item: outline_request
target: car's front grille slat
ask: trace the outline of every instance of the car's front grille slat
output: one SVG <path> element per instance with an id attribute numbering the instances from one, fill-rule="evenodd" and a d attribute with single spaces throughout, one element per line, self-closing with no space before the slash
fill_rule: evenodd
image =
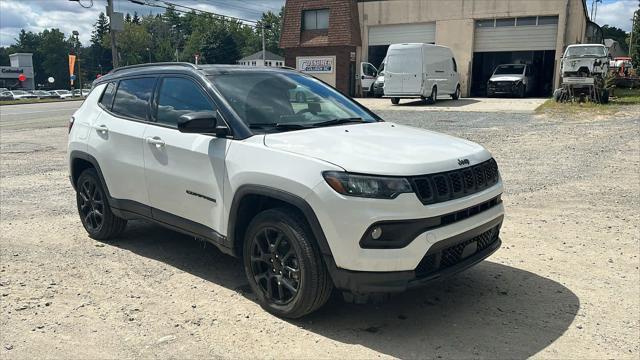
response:
<path id="1" fill-rule="evenodd" d="M 474 166 L 452 171 L 413 177 L 411 178 L 416 194 L 423 204 L 433 204 L 456 199 L 473 194 L 495 185 L 499 179 L 499 174 L 497 164 L 493 158 L 484 162 Z"/>

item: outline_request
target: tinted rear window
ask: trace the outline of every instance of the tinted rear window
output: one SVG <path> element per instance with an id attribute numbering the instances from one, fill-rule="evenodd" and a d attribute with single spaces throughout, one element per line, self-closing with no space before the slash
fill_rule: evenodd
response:
<path id="1" fill-rule="evenodd" d="M 115 83 L 111 82 L 112 83 L 108 83 L 104 91 L 101 99 L 100 102 L 105 108 L 110 109 L 113 101 L 113 99 L 115 92 Z"/>
<path id="2" fill-rule="evenodd" d="M 112 110 L 114 113 L 135 119 L 146 120 L 149 106 L 149 100 L 154 89 L 156 78 L 138 78 L 136 79 L 129 79 L 120 81 L 116 92 Z"/>

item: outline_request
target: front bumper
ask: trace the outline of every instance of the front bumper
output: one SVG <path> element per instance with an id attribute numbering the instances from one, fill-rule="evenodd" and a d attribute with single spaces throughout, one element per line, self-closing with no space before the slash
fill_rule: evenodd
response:
<path id="1" fill-rule="evenodd" d="M 434 280 L 453 275 L 470 267 L 487 258 L 501 246 L 501 241 L 499 237 L 499 232 L 503 219 L 503 215 L 493 220 L 468 231 L 435 243 L 427 252 L 414 270 L 410 271 L 377 272 L 363 271 L 352 271 L 336 268 L 329 268 L 336 288 L 358 294 L 377 293 L 400 292 L 407 289 L 424 285 Z"/>
<path id="2" fill-rule="evenodd" d="M 494 94 L 515 94 L 518 89 L 519 82 L 508 82 L 499 82 L 489 83 L 487 87 L 487 92 Z"/>

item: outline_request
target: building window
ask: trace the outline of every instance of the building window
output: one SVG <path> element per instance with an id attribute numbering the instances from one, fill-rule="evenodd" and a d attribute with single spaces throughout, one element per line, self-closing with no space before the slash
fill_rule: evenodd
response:
<path id="1" fill-rule="evenodd" d="M 303 30 L 319 30 L 328 29 L 329 25 L 329 9 L 321 9 L 317 10 L 307 10 L 303 11 Z"/>
<path id="2" fill-rule="evenodd" d="M 256 66 L 256 61 L 252 61 L 251 65 L 254 66 Z"/>
<path id="3" fill-rule="evenodd" d="M 476 21 L 476 27 L 480 28 L 489 27 L 494 27 L 494 19 L 489 19 L 485 20 L 480 20 Z"/>
<path id="4" fill-rule="evenodd" d="M 538 25 L 543 25 L 558 24 L 558 17 L 556 16 L 539 16 L 538 19 Z"/>
<path id="5" fill-rule="evenodd" d="M 534 15 L 533 17 L 521 17 L 517 18 L 517 21 L 516 26 L 535 26 L 537 23 L 537 19 Z"/>
<path id="6" fill-rule="evenodd" d="M 496 27 L 511 27 L 515 26 L 515 18 L 508 18 L 504 19 L 496 19 Z"/>

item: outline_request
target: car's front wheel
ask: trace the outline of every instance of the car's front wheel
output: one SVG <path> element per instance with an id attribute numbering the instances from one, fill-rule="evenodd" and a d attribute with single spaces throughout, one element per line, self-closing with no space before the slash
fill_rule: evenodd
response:
<path id="1" fill-rule="evenodd" d="M 126 227 L 127 221 L 114 215 L 108 203 L 105 191 L 95 169 L 87 169 L 82 172 L 77 181 L 76 186 L 76 195 L 78 212 L 82 223 L 85 229 L 91 238 L 98 240 L 108 240 L 120 234 Z"/>
<path id="2" fill-rule="evenodd" d="M 283 207 L 262 211 L 250 223 L 245 236 L 243 254 L 245 271 L 250 285 L 262 307 L 275 315 L 288 318 L 299 318 L 314 311 L 326 303 L 333 288 L 328 272 L 314 243 L 313 235 L 305 221 L 294 211 Z"/>

